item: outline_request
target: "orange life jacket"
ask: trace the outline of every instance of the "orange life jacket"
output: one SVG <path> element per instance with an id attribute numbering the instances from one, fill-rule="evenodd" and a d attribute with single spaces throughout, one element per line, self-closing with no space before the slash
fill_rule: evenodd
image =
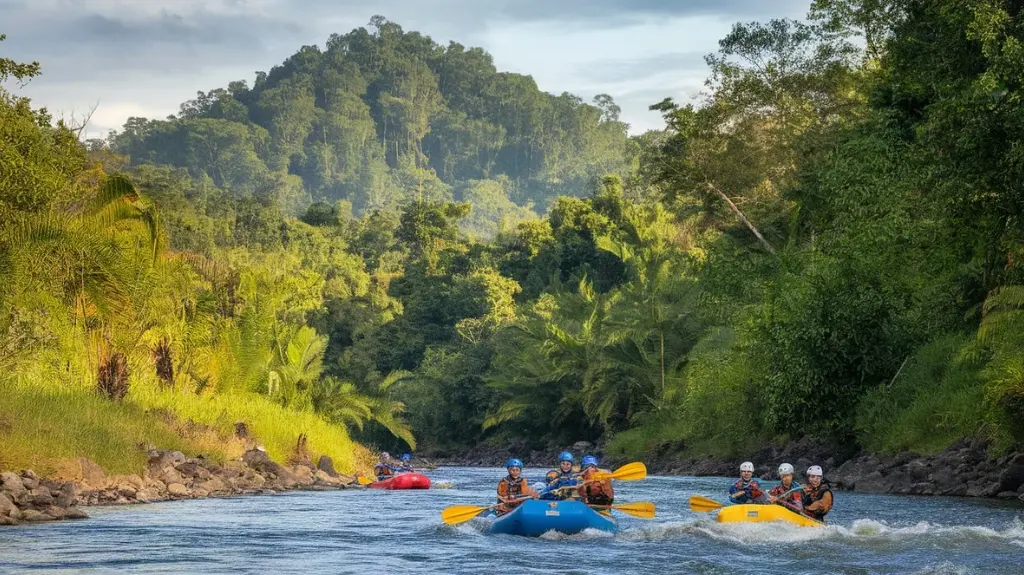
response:
<path id="1" fill-rule="evenodd" d="M 522 501 L 508 502 L 502 502 L 502 499 L 517 499 L 527 495 L 533 494 L 533 492 L 525 481 L 523 475 L 516 479 L 507 476 L 499 482 L 497 488 L 498 502 L 503 504 L 497 508 L 498 515 L 506 513 L 522 503 Z"/>
<path id="2" fill-rule="evenodd" d="M 610 505 L 614 498 L 614 491 L 610 480 L 594 481 L 590 479 L 597 471 L 594 469 L 589 469 L 583 473 L 582 478 L 584 482 L 580 488 L 580 495 L 584 500 L 585 503 L 598 505 Z"/>

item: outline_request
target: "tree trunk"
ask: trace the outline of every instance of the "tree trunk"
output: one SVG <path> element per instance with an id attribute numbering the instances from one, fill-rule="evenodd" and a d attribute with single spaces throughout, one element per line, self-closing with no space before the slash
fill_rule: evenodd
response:
<path id="1" fill-rule="evenodd" d="M 776 253 L 774 249 L 765 239 L 757 229 L 745 216 L 742 212 L 732 201 L 728 196 L 712 184 L 710 182 L 706 182 L 707 187 L 718 194 L 728 205 L 731 209 L 739 218 L 751 231 L 756 237 L 765 249 L 774 254 Z"/>

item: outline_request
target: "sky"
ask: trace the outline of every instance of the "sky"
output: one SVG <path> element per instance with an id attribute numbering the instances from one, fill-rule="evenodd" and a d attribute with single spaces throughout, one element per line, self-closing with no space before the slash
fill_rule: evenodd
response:
<path id="1" fill-rule="evenodd" d="M 444 45 L 453 40 L 468 47 L 480 46 L 491 54 L 498 70 L 531 75 L 542 90 L 556 94 L 568 91 L 589 101 L 600 92 L 610 94 L 622 109 L 621 118 L 634 134 L 663 127 L 660 115 L 647 107 L 669 96 L 686 103 L 700 91 L 708 72 L 702 56 L 717 49 L 717 43 L 735 22 L 804 17 L 811 0 L 471 0 L 0 0 L 0 33 L 8 36 L 0 45 L 0 57 L 41 63 L 43 74 L 19 90 L 37 106 L 45 106 L 55 117 L 79 120 L 94 108 L 85 137 L 105 137 L 110 130 L 119 130 L 130 116 L 161 118 L 177 113 L 180 103 L 241 78 L 252 84 L 256 71 L 268 71 L 306 44 L 324 46 L 331 33 L 344 34 L 363 26 L 377 13 L 408 31 L 417 31 Z"/>

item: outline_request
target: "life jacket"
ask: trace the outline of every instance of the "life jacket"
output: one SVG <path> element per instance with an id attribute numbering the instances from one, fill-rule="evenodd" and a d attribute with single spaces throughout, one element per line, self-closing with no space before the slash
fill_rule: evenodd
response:
<path id="1" fill-rule="evenodd" d="M 394 470 L 390 466 L 386 464 L 380 463 L 375 466 L 374 470 L 378 478 L 378 481 L 394 475 Z"/>
<path id="2" fill-rule="evenodd" d="M 520 498 L 523 494 L 524 477 L 522 476 L 514 480 L 511 476 L 507 476 L 500 481 L 497 489 L 499 497 L 510 498 Z"/>
<path id="3" fill-rule="evenodd" d="M 752 501 L 757 500 L 764 496 L 764 492 L 760 487 L 759 483 L 756 478 L 752 478 L 749 482 L 745 482 L 741 479 L 734 484 L 730 490 L 730 498 L 741 493 L 745 493 L 750 497 Z"/>
<path id="4" fill-rule="evenodd" d="M 502 498 L 509 499 L 514 499 L 522 497 L 525 492 L 524 486 L 528 486 L 525 482 L 525 478 L 521 475 L 518 479 L 514 479 L 510 476 L 507 476 L 499 482 L 497 489 L 498 496 L 498 502 L 503 504 L 496 508 L 497 515 L 501 515 L 510 511 L 522 503 L 524 501 L 506 502 L 501 502 Z"/>
<path id="5" fill-rule="evenodd" d="M 568 472 L 562 472 L 559 468 L 548 472 L 546 476 L 546 480 L 548 484 L 548 493 L 542 498 L 550 500 L 574 499 L 573 490 L 567 489 L 562 489 L 556 492 L 555 490 L 566 487 L 574 487 L 577 482 L 577 477 L 571 470 Z"/>
<path id="6" fill-rule="evenodd" d="M 582 498 L 585 503 L 597 505 L 611 505 L 614 498 L 614 493 L 610 481 L 606 480 L 598 481 L 590 481 L 590 478 L 597 472 L 593 471 L 584 472 L 583 479 L 585 483 L 580 488 Z"/>
<path id="7" fill-rule="evenodd" d="M 767 494 L 773 497 L 779 497 L 787 494 L 775 503 L 782 505 L 795 511 L 799 511 L 803 508 L 802 493 L 803 486 L 799 482 L 793 481 L 788 489 L 781 483 L 772 488 Z M 797 491 L 789 492 L 794 489 Z"/>
<path id="8" fill-rule="evenodd" d="M 803 513 L 822 522 L 831 509 L 833 502 L 833 495 L 828 484 L 823 481 L 817 489 L 812 488 L 809 484 L 804 486 L 801 493 L 802 499 Z M 825 502 L 817 509 L 808 509 L 808 507 L 817 502 Z"/>

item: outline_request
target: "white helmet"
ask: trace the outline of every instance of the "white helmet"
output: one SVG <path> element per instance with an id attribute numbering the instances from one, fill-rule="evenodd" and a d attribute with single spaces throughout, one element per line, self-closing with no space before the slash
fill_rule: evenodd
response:
<path id="1" fill-rule="evenodd" d="M 822 468 L 819 466 L 815 465 L 808 468 L 807 473 L 808 476 L 819 476 L 819 477 L 823 475 Z"/>
<path id="2" fill-rule="evenodd" d="M 753 472 L 754 471 L 754 467 L 753 463 L 748 461 L 749 462 L 743 462 L 740 466 L 740 472 L 747 471 Z"/>
<path id="3" fill-rule="evenodd" d="M 794 473 L 794 469 L 792 465 L 788 463 L 784 463 L 779 466 L 778 471 L 779 476 L 787 475 L 791 475 Z"/>

